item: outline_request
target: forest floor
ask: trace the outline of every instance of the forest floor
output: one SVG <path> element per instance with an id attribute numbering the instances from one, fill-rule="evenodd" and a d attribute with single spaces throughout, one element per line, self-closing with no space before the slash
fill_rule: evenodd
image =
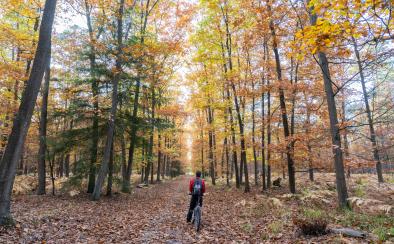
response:
<path id="1" fill-rule="evenodd" d="M 295 195 L 289 195 L 287 187 L 276 187 L 262 194 L 259 188 L 253 187 L 252 192 L 246 194 L 240 189 L 226 187 L 223 179 L 215 186 L 208 185 L 204 199 L 202 230 L 197 234 L 191 224 L 186 223 L 186 214 L 190 198 L 187 193 L 188 178 L 184 176 L 144 188 L 135 188 L 132 194 L 115 194 L 111 197 L 104 196 L 97 202 L 90 201 L 88 195 L 81 193 L 74 196 L 63 194 L 56 196 L 37 196 L 33 194 L 15 195 L 12 204 L 12 212 L 16 222 L 15 228 L 0 228 L 0 243 L 170 243 L 362 243 L 379 242 L 379 239 L 391 243 L 394 230 L 392 210 L 386 206 L 394 206 L 394 183 L 386 183 L 373 190 L 369 189 L 374 184 L 366 184 L 370 176 L 356 176 L 348 183 L 352 196 L 358 196 L 356 205 L 361 209 L 365 201 L 369 207 L 368 194 L 376 194 L 372 198 L 385 206 L 384 213 L 370 213 L 364 209 L 360 211 L 341 211 L 336 208 L 336 192 L 332 188 L 333 176 L 317 174 L 315 183 L 304 181 L 297 183 L 302 192 Z M 364 239 L 351 238 L 332 233 L 320 236 L 303 236 L 293 222 L 294 215 L 307 207 L 318 213 L 324 212 L 323 216 L 329 223 L 329 227 L 349 227 L 367 232 L 368 236 Z"/>

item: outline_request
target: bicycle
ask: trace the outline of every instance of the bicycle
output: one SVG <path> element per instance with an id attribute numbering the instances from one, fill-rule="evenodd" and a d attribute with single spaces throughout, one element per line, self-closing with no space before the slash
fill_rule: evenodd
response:
<path id="1" fill-rule="evenodd" d="M 192 224 L 194 224 L 194 226 L 197 232 L 199 232 L 201 225 L 201 220 L 202 212 L 200 204 L 201 198 L 201 196 L 199 196 L 197 201 L 196 206 L 193 211 L 193 215 Z M 189 195 L 191 195 L 190 193 Z"/>

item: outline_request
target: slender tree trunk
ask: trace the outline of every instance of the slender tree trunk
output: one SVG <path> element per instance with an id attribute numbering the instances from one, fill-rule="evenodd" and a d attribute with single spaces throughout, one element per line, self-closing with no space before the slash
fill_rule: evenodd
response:
<path id="1" fill-rule="evenodd" d="M 161 162 L 162 158 L 161 147 L 161 135 L 159 131 L 158 136 L 158 156 L 157 163 L 158 161 L 157 166 L 157 174 L 156 181 L 158 182 L 162 181 L 160 180 L 161 168 Z"/>
<path id="2" fill-rule="evenodd" d="M 46 0 L 43 17 L 40 29 L 39 39 L 32 69 L 30 76 L 23 93 L 19 109 L 14 119 L 12 129 L 8 139 L 8 143 L 0 162 L 0 225 L 6 224 L 11 217 L 10 212 L 10 201 L 17 165 L 20 159 L 23 145 L 30 125 L 31 119 L 43 76 L 47 65 L 51 40 L 51 36 L 54 17 L 56 6 L 56 0 Z"/>
<path id="3" fill-rule="evenodd" d="M 262 147 L 261 151 L 262 159 L 262 183 L 263 191 L 267 189 L 266 178 L 265 154 L 266 149 L 265 148 L 265 93 L 263 92 L 261 96 L 261 104 L 262 118 L 261 137 L 261 141 Z M 263 86 L 264 84 L 264 78 L 262 84 Z M 268 154 L 268 149 L 267 152 Z"/>
<path id="4" fill-rule="evenodd" d="M 94 109 L 92 121 L 92 132 L 90 154 L 89 174 L 88 179 L 88 187 L 87 192 L 92 193 L 94 189 L 95 183 L 96 169 L 97 157 L 99 134 L 99 102 L 98 104 L 99 88 L 98 80 L 96 77 L 96 71 L 97 73 L 96 64 L 96 59 L 95 40 L 94 33 L 91 21 L 91 8 L 87 0 L 85 0 L 85 16 L 86 18 L 90 41 L 89 45 L 90 49 L 89 57 L 90 65 L 90 77 L 92 81 L 91 87 L 93 99 L 93 109 Z"/>
<path id="5" fill-rule="evenodd" d="M 208 156 L 209 158 L 210 174 L 212 182 L 213 186 L 214 185 L 216 184 L 215 179 L 215 169 L 214 164 L 213 139 L 213 133 L 212 128 L 213 124 L 213 120 L 212 115 L 211 108 L 208 104 L 208 109 L 207 113 L 208 117 L 209 129 L 208 133 L 209 135 L 208 142 L 209 140 L 209 152 Z"/>
<path id="6" fill-rule="evenodd" d="M 149 173 L 151 176 L 151 183 L 153 183 L 153 173 L 154 175 L 153 168 L 153 151 L 154 135 L 155 125 L 154 127 L 155 113 L 155 105 L 156 107 L 155 100 L 155 89 L 156 88 L 152 87 L 151 95 L 152 95 L 151 115 L 151 121 L 149 141 L 148 155 L 148 159 L 147 172 L 145 176 L 145 183 L 148 184 L 148 179 Z"/>
<path id="7" fill-rule="evenodd" d="M 40 119 L 39 134 L 39 138 L 40 142 L 38 156 L 39 156 L 38 173 L 38 187 L 37 194 L 40 195 L 46 194 L 46 162 L 45 164 L 47 146 L 46 142 L 47 128 L 47 118 L 48 98 L 50 82 L 50 58 L 51 54 L 50 49 L 48 55 L 47 67 L 45 73 L 44 85 L 42 89 L 42 101 Z M 49 47 L 51 49 L 51 43 Z"/>
<path id="8" fill-rule="evenodd" d="M 110 113 L 110 117 L 108 123 L 107 137 L 105 146 L 104 151 L 103 161 L 101 165 L 100 170 L 98 174 L 95 186 L 92 196 L 92 200 L 99 200 L 101 193 L 101 189 L 108 171 L 108 165 L 109 163 L 115 128 L 115 123 L 117 107 L 118 99 L 118 85 L 122 68 L 122 57 L 123 35 L 123 18 L 124 4 L 124 0 L 120 0 L 119 8 L 118 12 L 117 21 L 117 54 L 115 68 L 116 68 L 116 72 L 112 81 L 112 101 Z"/>
<path id="9" fill-rule="evenodd" d="M 49 157 L 48 156 L 49 162 L 50 174 L 52 185 L 52 194 L 54 197 L 55 193 L 55 174 L 54 169 L 55 159 L 55 155 L 54 153 L 51 160 L 51 157 L 49 152 L 47 149 L 47 153 Z"/>
<path id="10" fill-rule="evenodd" d="M 225 146 L 224 146 L 226 162 L 226 185 L 229 186 L 230 186 L 229 171 L 229 163 L 230 159 L 229 157 L 228 142 L 227 135 L 225 138 Z"/>
<path id="11" fill-rule="evenodd" d="M 128 155 L 128 162 L 125 177 L 122 182 L 122 192 L 126 193 L 130 193 L 130 182 L 132 171 L 135 147 L 137 136 L 138 124 L 137 126 L 138 121 L 137 117 L 138 113 L 139 96 L 141 84 L 141 79 L 142 65 L 140 62 L 137 66 L 137 75 L 135 89 L 132 118 L 131 121 L 132 125 L 131 128 L 130 143 Z M 147 0 L 146 4 L 145 9 L 141 15 L 141 28 L 140 32 L 141 36 L 140 44 L 142 45 L 144 44 L 146 28 L 148 19 L 149 11 L 150 0 Z M 141 4 L 143 3 L 141 0 Z"/>
<path id="12" fill-rule="evenodd" d="M 348 196 L 343 161 L 343 157 L 341 147 L 341 141 L 340 132 L 335 101 L 334 92 L 332 86 L 332 82 L 330 74 L 328 61 L 325 53 L 321 51 L 318 51 L 319 66 L 320 66 L 322 72 L 328 108 L 330 121 L 330 127 L 333 147 L 332 149 L 334 156 L 334 161 L 336 176 L 336 189 L 337 187 L 339 205 L 343 208 L 349 207 L 348 206 L 347 200 Z M 317 19 L 316 13 L 310 14 L 310 19 L 311 25 L 316 25 Z M 310 11 L 313 12 L 313 9 Z"/>
<path id="13" fill-rule="evenodd" d="M 112 196 L 112 191 L 113 179 L 114 161 L 114 143 L 112 142 L 109 165 L 107 184 L 107 190 L 106 195 L 108 196 Z"/>
<path id="14" fill-rule="evenodd" d="M 296 193 L 295 178 L 295 174 L 294 163 L 293 158 L 291 153 L 292 149 L 291 146 L 292 142 L 288 141 L 290 135 L 288 121 L 284 92 L 283 88 L 282 73 L 279 53 L 274 24 L 271 18 L 270 23 L 271 34 L 273 41 L 273 49 L 275 57 L 277 77 L 280 83 L 279 92 L 280 105 L 281 111 L 284 134 L 287 145 L 286 146 L 286 151 L 288 167 L 289 183 L 290 193 Z M 267 0 L 267 4 L 268 10 L 271 15 L 271 5 L 269 4 L 269 0 Z"/>
<path id="15" fill-rule="evenodd" d="M 231 176 L 231 180 L 233 177 L 233 173 L 235 169 L 235 174 L 236 188 L 240 188 L 240 182 L 238 166 L 237 160 L 236 141 L 234 124 L 233 117 L 231 101 L 230 94 L 229 84 L 230 82 L 228 79 L 227 74 L 228 70 L 227 65 L 229 66 L 230 71 L 232 70 L 231 49 L 231 39 L 228 38 L 228 35 L 226 35 L 226 44 L 227 54 L 229 55 L 228 60 L 228 62 L 226 62 L 224 47 L 222 43 L 221 44 L 222 55 L 224 72 L 227 84 L 225 85 L 226 99 L 229 105 L 228 105 L 227 109 L 227 113 L 230 118 L 230 125 L 232 144 L 231 146 L 232 150 Z M 222 8 L 223 15 L 224 19 L 226 15 L 225 16 L 224 12 Z M 227 121 L 227 116 L 226 119 Z"/>
<path id="16" fill-rule="evenodd" d="M 308 138 L 307 145 L 308 158 L 309 170 L 309 177 L 310 181 L 314 181 L 313 163 L 312 156 L 312 150 L 311 143 L 309 138 L 311 123 L 310 118 L 311 116 L 310 111 L 309 104 L 306 104 L 307 113 L 306 130 L 305 132 Z"/>
<path id="17" fill-rule="evenodd" d="M 366 113 L 367 115 L 370 134 L 370 140 L 372 144 L 372 152 L 373 156 L 376 166 L 376 170 L 378 178 L 378 183 L 383 183 L 384 181 L 382 170 L 382 167 L 379 154 L 378 147 L 376 140 L 375 128 L 374 127 L 373 121 L 372 114 L 369 103 L 367 90 L 366 89 L 366 83 L 364 73 L 356 39 L 352 36 L 353 45 L 355 54 L 357 59 L 358 68 L 359 70 L 360 80 L 362 87 L 364 101 Z"/>
<path id="18" fill-rule="evenodd" d="M 252 103 L 252 142 L 254 165 L 254 171 L 255 181 L 255 185 L 258 186 L 258 173 L 257 154 L 256 150 L 255 129 L 255 98 L 253 94 Z M 252 89 L 254 92 L 254 84 L 253 82 Z"/>
<path id="19" fill-rule="evenodd" d="M 246 153 L 246 149 L 244 133 L 244 125 L 241 114 L 240 107 L 236 91 L 235 85 L 232 79 L 230 81 L 230 85 L 232 89 L 235 107 L 237 115 L 240 133 L 241 156 L 241 164 L 243 164 L 243 167 L 241 166 L 239 177 L 239 182 L 242 182 L 242 169 L 244 170 L 245 176 L 245 192 L 249 192 L 251 190 L 250 189 L 247 164 Z M 231 37 L 231 33 L 229 29 L 228 14 L 227 9 L 224 11 L 222 7 L 223 18 L 226 26 L 226 45 L 228 56 L 228 60 L 229 70 L 232 71 L 232 53 L 231 48 L 232 42 Z"/>

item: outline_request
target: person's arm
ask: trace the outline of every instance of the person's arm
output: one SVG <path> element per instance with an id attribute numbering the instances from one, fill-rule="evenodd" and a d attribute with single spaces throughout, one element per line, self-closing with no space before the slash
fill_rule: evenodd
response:
<path id="1" fill-rule="evenodd" d="M 204 195 L 205 191 L 205 182 L 206 181 L 202 180 L 202 192 Z"/>

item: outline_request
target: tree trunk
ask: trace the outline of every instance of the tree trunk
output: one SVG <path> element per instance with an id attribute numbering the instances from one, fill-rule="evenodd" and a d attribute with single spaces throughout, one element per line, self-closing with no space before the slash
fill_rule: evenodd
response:
<path id="1" fill-rule="evenodd" d="M 46 162 L 45 164 L 47 146 L 46 142 L 47 128 L 47 118 L 48 98 L 50 82 L 50 59 L 51 53 L 49 49 L 47 65 L 45 73 L 44 85 L 42 89 L 42 101 L 40 119 L 39 134 L 39 142 L 40 142 L 38 155 L 39 159 L 38 170 L 38 187 L 37 194 L 40 195 L 46 194 Z M 51 43 L 49 47 L 51 49 Z"/>
<path id="2" fill-rule="evenodd" d="M 30 76 L 23 93 L 20 106 L 13 122 L 13 127 L 9 137 L 7 145 L 0 163 L 0 225 L 7 223 L 10 218 L 10 201 L 17 165 L 20 159 L 23 145 L 30 125 L 31 119 L 44 73 L 47 66 L 51 37 L 53 23 L 56 6 L 56 0 L 46 0 L 43 17 L 40 29 L 39 38 L 33 66 Z"/>
<path id="3" fill-rule="evenodd" d="M 103 160 L 101 164 L 100 170 L 98 174 L 94 190 L 92 196 L 92 200 L 99 200 L 101 193 L 101 189 L 108 171 L 108 166 L 110 159 L 111 149 L 113 141 L 115 126 L 116 113 L 117 109 L 118 97 L 118 85 L 122 68 L 122 63 L 123 29 L 123 21 L 124 1 L 126 0 L 121 0 L 119 6 L 118 14 L 117 19 L 117 54 L 115 68 L 116 68 L 116 72 L 112 81 L 112 101 L 110 113 L 110 117 L 108 123 L 107 137 L 104 152 Z"/>
<path id="4" fill-rule="evenodd" d="M 382 170 L 382 167 L 379 154 L 378 147 L 376 140 L 375 128 L 374 127 L 373 121 L 372 114 L 369 103 L 367 90 L 366 89 L 366 83 L 363 69 L 359 51 L 356 39 L 352 36 L 353 45 L 355 54 L 356 55 L 359 72 L 361 85 L 362 85 L 363 97 L 366 111 L 367 115 L 370 134 L 370 140 L 372 144 L 372 152 L 373 156 L 376 166 L 376 170 L 378 178 L 378 183 L 383 183 L 384 181 Z"/>
<path id="5" fill-rule="evenodd" d="M 212 186 L 216 184 L 215 179 L 215 169 L 214 164 L 213 139 L 213 130 L 212 132 L 213 120 L 212 113 L 210 105 L 208 105 L 207 114 L 208 118 L 209 128 L 208 134 L 209 134 L 208 138 L 209 144 L 209 155 L 208 153 L 209 160 L 210 174 L 212 182 Z"/>
<path id="6" fill-rule="evenodd" d="M 261 148 L 262 160 L 262 183 L 263 191 L 267 189 L 266 179 L 265 160 L 265 150 L 266 152 L 265 145 L 265 93 L 263 92 L 261 96 L 261 101 L 262 119 L 261 136 L 262 150 Z M 263 80 L 262 85 L 264 85 L 264 81 Z M 267 152 L 268 154 L 268 149 Z"/>
<path id="7" fill-rule="evenodd" d="M 155 118 L 155 105 L 156 107 L 155 100 L 155 87 L 152 87 L 151 96 L 152 96 L 151 115 L 151 119 L 150 124 L 151 122 L 150 131 L 149 141 L 148 154 L 148 159 L 147 172 L 145 176 L 145 183 L 148 184 L 148 179 L 149 173 L 151 176 L 151 183 L 153 183 L 153 173 L 154 175 L 153 168 L 153 152 L 154 136 L 154 132 L 155 128 L 154 124 Z"/>
<path id="8" fill-rule="evenodd" d="M 318 52 L 319 63 L 322 73 L 323 77 L 328 109 L 329 112 L 330 126 L 333 147 L 332 149 L 334 156 L 334 161 L 336 176 L 336 189 L 337 187 L 339 205 L 343 208 L 349 207 L 347 201 L 348 196 L 343 161 L 343 157 L 341 147 L 341 141 L 340 132 L 335 101 L 334 92 L 332 86 L 332 82 L 330 74 L 328 61 L 325 53 L 321 51 Z M 311 14 L 310 19 L 311 25 L 316 25 L 317 18 L 316 14 Z M 310 11 L 313 12 L 313 9 Z"/>
<path id="9" fill-rule="evenodd" d="M 132 118 L 131 120 L 132 124 L 131 128 L 130 143 L 128 155 L 128 160 L 126 172 L 125 177 L 122 182 L 122 192 L 126 193 L 130 193 L 130 182 L 132 171 L 134 155 L 135 145 L 136 143 L 138 126 L 137 125 L 138 121 L 137 117 L 138 113 L 139 96 L 141 84 L 141 79 L 142 65 L 137 63 L 137 73 L 134 98 Z M 148 0 L 146 4 L 145 9 L 141 14 L 141 24 L 141 28 L 140 32 L 141 36 L 140 44 L 142 45 L 144 44 L 146 28 L 149 14 L 150 10 L 149 9 L 150 1 Z"/>
<path id="10" fill-rule="evenodd" d="M 252 142 L 254 165 L 254 171 L 255 181 L 255 185 L 258 186 L 258 169 L 257 160 L 256 147 L 255 142 L 256 144 L 255 137 L 255 98 L 253 94 L 252 103 Z M 252 85 L 252 89 L 254 92 L 254 82 Z"/>
<path id="11" fill-rule="evenodd" d="M 162 158 L 161 147 L 161 135 L 159 131 L 158 136 L 158 153 L 157 170 L 157 174 L 156 181 L 159 182 L 161 181 L 160 177 L 161 173 L 161 162 Z"/>
<path id="12" fill-rule="evenodd" d="M 291 147 L 292 143 L 288 141 L 290 135 L 288 121 L 284 92 L 283 88 L 282 73 L 277 41 L 276 36 L 274 24 L 271 18 L 270 23 L 271 34 L 273 41 L 273 49 L 275 57 L 276 69 L 278 81 L 280 82 L 279 93 L 280 104 L 282 120 L 284 134 L 287 145 L 286 146 L 286 151 L 288 167 L 289 183 L 290 192 L 294 194 L 296 190 L 295 181 L 295 172 L 293 158 L 291 153 L 292 149 Z M 271 5 L 269 4 L 269 0 L 267 0 L 267 4 L 268 10 L 271 15 Z"/>
<path id="13" fill-rule="evenodd" d="M 227 34 L 226 39 L 226 44 L 227 54 L 229 55 L 227 63 L 226 60 L 225 53 L 223 44 L 221 43 L 222 56 L 223 62 L 224 73 L 226 80 L 227 84 L 225 84 L 226 99 L 229 105 L 228 104 L 227 110 L 227 114 L 230 118 L 230 125 L 232 144 L 231 149 L 232 147 L 232 153 L 231 174 L 231 180 L 233 177 L 233 173 L 235 170 L 235 174 L 236 188 L 240 187 L 239 173 L 237 160 L 236 141 L 234 124 L 233 117 L 231 101 L 230 94 L 229 85 L 230 81 L 228 80 L 227 73 L 228 71 L 227 64 L 231 72 L 232 68 L 231 51 L 231 39 L 230 39 Z M 224 12 L 222 8 L 223 16 L 225 18 L 226 18 Z M 226 120 L 227 122 L 227 118 L 226 116 Z"/>
<path id="14" fill-rule="evenodd" d="M 112 142 L 111 150 L 110 155 L 110 159 L 108 169 L 109 167 L 108 173 L 107 186 L 107 190 L 106 195 L 108 196 L 112 196 L 112 192 L 113 178 L 114 160 L 114 142 Z"/>
<path id="15" fill-rule="evenodd" d="M 90 49 L 89 57 L 90 65 L 90 77 L 92 81 L 91 87 L 93 99 L 93 107 L 94 111 L 92 120 L 92 139 L 90 151 L 90 162 L 89 166 L 88 187 L 87 192 L 90 193 L 94 192 L 96 169 L 97 157 L 99 134 L 99 102 L 98 104 L 99 88 L 98 80 L 96 77 L 96 52 L 94 44 L 95 40 L 94 33 L 91 21 L 91 10 L 89 4 L 87 0 L 85 0 L 85 13 L 89 35 L 90 41 L 89 45 Z"/>
<path id="16" fill-rule="evenodd" d="M 243 169 L 241 165 L 241 167 L 239 177 L 239 183 L 242 182 L 242 169 L 244 170 L 245 174 L 245 192 L 249 192 L 250 190 L 248 172 L 246 157 L 246 149 L 244 133 L 244 126 L 241 113 L 237 95 L 235 85 L 232 79 L 230 81 L 230 85 L 232 89 L 233 95 L 238 121 L 240 133 L 241 155 L 241 164 L 243 164 Z M 229 24 L 227 7 L 225 13 L 222 7 L 223 18 L 226 26 L 226 45 L 228 56 L 228 60 L 229 70 L 232 71 L 232 47 L 231 49 L 232 42 L 231 37 L 231 33 L 229 29 Z"/>

